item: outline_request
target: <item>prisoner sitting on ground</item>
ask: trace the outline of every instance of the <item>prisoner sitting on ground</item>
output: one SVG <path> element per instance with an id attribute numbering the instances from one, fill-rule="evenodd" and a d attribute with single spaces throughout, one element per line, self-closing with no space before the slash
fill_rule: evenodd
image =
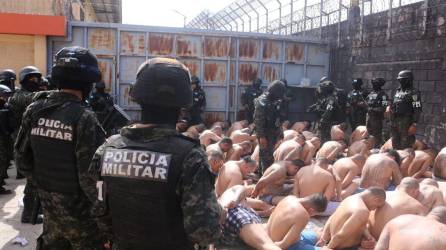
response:
<path id="1" fill-rule="evenodd" d="M 321 145 L 321 142 L 319 137 L 314 137 L 309 140 L 306 141 L 304 146 L 303 147 L 300 158 L 303 160 L 306 165 L 310 165 L 311 164 L 313 159 Z"/>
<path id="2" fill-rule="evenodd" d="M 252 132 L 250 128 L 244 128 L 240 130 L 235 130 L 231 133 L 230 137 L 234 144 L 235 143 L 240 143 L 246 141 L 256 142 L 256 137 L 255 135 L 251 135 L 252 133 Z"/>
<path id="3" fill-rule="evenodd" d="M 441 250 L 446 249 L 446 239 L 445 235 L 446 229 L 446 207 L 441 206 L 435 208 L 425 217 L 417 215 L 402 215 L 393 219 L 387 223 L 376 246 L 375 250 L 430 250 L 436 249 Z"/>
<path id="4" fill-rule="evenodd" d="M 337 190 L 340 189 L 342 190 L 341 195 L 341 199 L 344 199 L 349 196 L 356 192 L 357 188 L 358 188 L 359 184 L 353 181 L 353 180 L 357 178 L 361 175 L 362 169 L 364 165 L 367 158 L 361 154 L 355 154 L 355 155 L 337 160 L 332 167 L 333 174 L 338 178 L 340 182 L 337 187 Z"/>
<path id="5" fill-rule="evenodd" d="M 369 151 L 374 148 L 375 144 L 375 138 L 372 136 L 368 136 L 368 137 L 354 142 L 350 145 L 348 149 L 347 156 L 351 156 L 359 153 L 360 154 L 364 155 L 366 157 L 370 156 L 371 152 Z"/>
<path id="6" fill-rule="evenodd" d="M 404 177 L 394 192 L 387 192 L 386 197 L 386 203 L 375 211 L 370 214 L 369 225 L 369 230 L 372 235 L 375 239 L 379 238 L 382 230 L 388 221 L 400 215 L 407 214 L 411 214 L 424 215 L 427 213 L 427 209 L 417 200 L 419 193 L 419 184 L 417 180 L 411 177 Z"/>
<path id="7" fill-rule="evenodd" d="M 433 179 L 437 181 L 439 186 L 439 189 L 442 190 L 444 199 L 446 202 L 446 148 L 443 148 L 438 154 L 436 158 L 435 159 L 433 169 Z"/>
<path id="8" fill-rule="evenodd" d="M 208 161 L 212 171 L 214 174 L 218 175 L 218 173 L 221 167 L 223 166 L 224 162 L 224 156 L 222 152 L 217 150 L 212 150 L 207 152 L 206 151 Z"/>
<path id="9" fill-rule="evenodd" d="M 367 229 L 367 224 L 370 212 L 384 205 L 386 198 L 386 193 L 384 189 L 377 187 L 370 187 L 360 194 L 356 194 L 349 197 L 342 201 L 340 205 L 332 216 L 331 215 L 324 227 L 323 232 L 317 246 L 325 245 L 330 249 L 347 249 L 361 246 L 366 249 L 373 249 L 376 241 Z"/>
<path id="10" fill-rule="evenodd" d="M 427 149 L 423 151 L 421 150 L 415 150 L 415 156 L 410 165 L 407 171 L 407 173 L 402 173 L 407 175 L 404 176 L 410 176 L 416 178 L 432 178 L 432 172 L 428 170 L 433 164 L 434 160 L 436 156 L 436 151 L 432 149 Z"/>
<path id="11" fill-rule="evenodd" d="M 260 195 L 260 199 L 267 203 L 271 205 L 276 205 L 284 196 L 283 194 L 287 192 L 284 189 L 284 185 L 286 180 L 291 177 L 293 178 L 299 170 L 301 168 L 304 166 L 303 161 L 299 160 L 294 160 L 292 161 L 285 161 L 277 162 L 271 165 L 264 173 L 260 179 L 255 186 L 253 193 L 250 196 L 254 198 Z"/>
<path id="12" fill-rule="evenodd" d="M 275 151 L 273 155 L 274 157 L 275 162 L 282 161 L 286 160 L 285 161 L 297 159 L 302 159 L 300 154 L 303 150 L 303 146 L 305 145 L 305 137 L 299 133 L 294 139 L 283 141 Z"/>
<path id="13" fill-rule="evenodd" d="M 222 129 L 220 126 L 216 126 L 212 128 L 213 129 L 203 131 L 199 136 L 200 144 L 205 146 L 206 147 L 221 140 L 222 133 Z"/>
<path id="14" fill-rule="evenodd" d="M 241 159 L 243 157 L 252 153 L 252 143 L 249 141 L 244 141 L 242 142 L 237 144 L 233 144 L 231 149 L 227 152 L 225 161 L 237 161 Z"/>
<path id="15" fill-rule="evenodd" d="M 435 180 L 427 178 L 423 179 L 420 183 L 420 193 L 417 198 L 418 201 L 429 211 L 431 211 L 434 207 L 446 205 L 446 204 L 443 198 L 443 194 L 439 188 L 438 184 Z"/>
<path id="16" fill-rule="evenodd" d="M 398 153 L 394 150 L 390 150 L 385 153 L 374 154 L 369 157 L 366 161 L 363 168 L 361 176 L 359 192 L 364 189 L 373 186 L 377 186 L 390 191 L 394 190 L 396 186 L 401 182 L 402 176 L 399 168 L 400 160 Z"/>
<path id="17" fill-rule="evenodd" d="M 352 127 L 353 132 L 351 133 L 349 143 L 350 145 L 356 141 L 358 141 L 366 138 L 370 135 L 369 134 L 367 130 L 367 128 L 368 127 L 360 125 L 362 126 L 358 126 L 355 128 L 353 129 Z"/>
<path id="18" fill-rule="evenodd" d="M 257 163 L 248 156 L 239 161 L 230 161 L 226 162 L 220 170 L 215 184 L 215 190 L 217 197 L 221 196 L 225 190 L 235 185 L 243 185 L 243 179 L 246 178 L 248 174 L 253 173 L 257 167 Z"/>
<path id="19" fill-rule="evenodd" d="M 329 160 L 329 162 L 334 162 L 337 158 L 341 156 L 346 146 L 345 144 L 335 141 L 326 141 L 319 150 L 316 155 L 316 159 L 321 157 L 325 158 Z"/>
<path id="20" fill-rule="evenodd" d="M 291 130 L 293 130 L 299 133 L 303 133 L 301 132 L 308 130 L 310 125 L 310 122 L 306 121 L 302 121 L 298 122 L 295 122 L 291 128 Z"/>
<path id="21" fill-rule="evenodd" d="M 401 163 L 400 164 L 400 170 L 403 177 L 407 177 L 408 175 L 408 170 L 415 156 L 415 151 L 411 148 L 406 148 L 408 149 L 401 150 L 397 150 L 398 154 L 399 154 Z"/>
<path id="22" fill-rule="evenodd" d="M 183 134 L 183 135 L 191 138 L 194 139 L 198 140 L 200 135 L 206 128 L 204 124 L 197 124 L 199 125 L 194 125 L 188 128 Z"/>
<path id="23" fill-rule="evenodd" d="M 241 130 L 248 127 L 249 126 L 249 122 L 246 120 L 243 120 L 239 121 L 235 121 L 228 130 L 226 134 L 227 136 L 231 136 L 234 131 Z"/>
<path id="24" fill-rule="evenodd" d="M 330 134 L 331 136 L 331 140 L 334 141 L 340 141 L 344 142 L 345 138 L 345 133 L 348 127 L 348 124 L 346 123 L 342 123 L 337 125 L 332 126 Z"/>
<path id="25" fill-rule="evenodd" d="M 228 152 L 232 148 L 232 144 L 233 144 L 231 139 L 227 137 L 225 137 L 218 142 L 210 145 L 206 147 L 206 152 L 213 150 L 216 150 L 221 152 L 224 154 Z"/>

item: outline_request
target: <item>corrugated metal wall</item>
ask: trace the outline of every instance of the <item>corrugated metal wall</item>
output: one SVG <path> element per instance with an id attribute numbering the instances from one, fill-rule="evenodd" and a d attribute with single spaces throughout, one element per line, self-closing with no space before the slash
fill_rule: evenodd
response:
<path id="1" fill-rule="evenodd" d="M 240 105 L 240 93 L 256 77 L 263 79 L 265 87 L 271 81 L 282 78 L 287 79 L 290 86 L 313 86 L 317 84 L 321 76 L 328 74 L 329 52 L 327 45 L 315 40 L 306 40 L 289 36 L 277 36 L 254 33 L 214 32 L 187 29 L 139 26 L 118 24 L 104 24 L 71 22 L 68 28 L 68 38 L 52 37 L 48 39 L 48 68 L 51 69 L 51 63 L 56 52 L 63 47 L 76 45 L 87 47 L 98 56 L 103 78 L 108 90 L 116 97 L 117 103 L 127 110 L 137 120 L 139 107 L 129 99 L 130 84 L 135 81 L 136 73 L 139 65 L 148 58 L 163 56 L 176 58 L 184 63 L 190 69 L 191 73 L 199 77 L 206 93 L 207 103 L 205 120 L 209 122 L 218 119 L 228 119 L 233 120 L 237 118 Z"/>

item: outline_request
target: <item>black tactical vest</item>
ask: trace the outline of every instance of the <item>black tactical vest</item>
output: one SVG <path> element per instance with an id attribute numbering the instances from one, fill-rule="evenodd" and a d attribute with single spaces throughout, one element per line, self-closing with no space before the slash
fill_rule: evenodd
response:
<path id="1" fill-rule="evenodd" d="M 369 108 L 379 108 L 386 107 L 388 104 L 387 96 L 385 94 L 383 90 L 378 91 L 372 90 L 367 97 L 367 104 Z"/>
<path id="2" fill-rule="evenodd" d="M 393 113 L 397 114 L 402 115 L 406 114 L 409 115 L 414 113 L 413 102 L 418 100 L 413 100 L 418 97 L 414 98 L 415 94 L 410 90 L 406 90 L 398 89 L 394 97 L 392 108 Z"/>
<path id="3" fill-rule="evenodd" d="M 147 249 L 168 250 L 172 249 L 189 250 L 194 249 L 184 230 L 183 217 L 181 206 L 181 197 L 175 193 L 183 167 L 184 159 L 193 147 L 198 147 L 197 143 L 178 135 L 174 135 L 156 139 L 143 143 L 130 140 L 125 137 L 118 135 L 107 145 L 102 158 L 101 174 L 106 186 L 106 197 L 113 223 L 113 230 L 120 249 Z"/>
<path id="4" fill-rule="evenodd" d="M 80 190 L 75 152 L 77 123 L 84 110 L 79 102 L 68 101 L 68 102 L 40 105 L 32 115 L 32 121 L 30 141 L 33 151 L 34 163 L 33 176 L 36 181 L 37 186 L 48 191 L 69 194 L 77 194 Z"/>

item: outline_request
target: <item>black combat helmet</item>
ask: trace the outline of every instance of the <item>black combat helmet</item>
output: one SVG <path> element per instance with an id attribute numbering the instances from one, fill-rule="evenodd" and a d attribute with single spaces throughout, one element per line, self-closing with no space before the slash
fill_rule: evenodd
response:
<path id="1" fill-rule="evenodd" d="M 332 81 L 328 80 L 325 81 L 319 84 L 319 88 L 321 92 L 321 94 L 326 95 L 333 93 L 335 89 L 335 87 Z"/>
<path id="2" fill-rule="evenodd" d="M 280 80 L 276 80 L 269 84 L 269 85 L 267 89 L 267 93 L 268 99 L 273 100 L 277 100 L 284 97 L 286 90 L 285 84 L 281 81 Z"/>
<path id="3" fill-rule="evenodd" d="M 87 98 L 92 88 L 92 83 L 101 81 L 101 74 L 98 65 L 97 57 L 87 49 L 82 47 L 75 46 L 73 47 L 66 47 L 60 50 L 56 55 L 54 64 L 52 70 L 51 79 L 55 82 L 59 89 L 67 88 L 68 89 L 81 90 L 84 98 Z"/>
<path id="4" fill-rule="evenodd" d="M 14 90 L 14 83 L 16 79 L 16 73 L 11 69 L 6 69 L 0 72 L 0 84 L 2 84 L 9 87 L 13 92 Z"/>
<path id="5" fill-rule="evenodd" d="M 253 87 L 257 88 L 261 88 L 259 87 L 261 86 L 263 82 L 260 78 L 255 78 L 257 79 L 254 79 L 252 83 Z"/>
<path id="6" fill-rule="evenodd" d="M 178 108 L 187 107 L 192 104 L 192 91 L 190 87 L 191 80 L 190 78 L 188 69 L 181 63 L 175 59 L 161 58 L 152 58 L 143 63 L 138 69 L 137 74 L 136 81 L 131 90 L 130 95 L 134 100 L 136 102 L 142 106 L 152 106 Z"/>
<path id="7" fill-rule="evenodd" d="M 323 76 L 320 80 L 319 84 L 320 83 L 322 83 L 326 81 L 329 81 L 329 78 L 327 76 Z"/>
<path id="8" fill-rule="evenodd" d="M 0 96 L 7 96 L 12 94 L 13 93 L 11 89 L 7 86 L 2 84 L 0 84 Z"/>
<path id="9" fill-rule="evenodd" d="M 199 85 L 200 84 L 200 80 L 197 76 L 193 75 L 192 77 L 191 75 L 191 84 L 194 84 Z"/>
<path id="10" fill-rule="evenodd" d="M 36 67 L 32 66 L 27 66 L 23 68 L 22 68 L 19 74 L 19 81 L 22 85 L 28 77 L 35 76 L 39 78 L 42 76 L 42 75 L 38 69 Z"/>
<path id="11" fill-rule="evenodd" d="M 361 78 L 356 78 L 352 80 L 352 85 L 355 87 L 361 87 L 363 84 L 363 82 Z"/>
<path id="12" fill-rule="evenodd" d="M 379 77 L 377 78 L 373 78 L 371 81 L 371 83 L 374 89 L 376 88 L 380 88 L 385 85 L 385 81 L 386 82 L 384 78 Z"/>
<path id="13" fill-rule="evenodd" d="M 398 80 L 400 84 L 402 89 L 407 89 L 412 87 L 413 78 L 413 73 L 409 70 L 404 70 L 399 72 L 397 79 Z"/>
<path id="14" fill-rule="evenodd" d="M 105 89 L 105 87 L 106 87 L 104 82 L 102 81 L 95 83 L 95 88 L 98 89 Z"/>

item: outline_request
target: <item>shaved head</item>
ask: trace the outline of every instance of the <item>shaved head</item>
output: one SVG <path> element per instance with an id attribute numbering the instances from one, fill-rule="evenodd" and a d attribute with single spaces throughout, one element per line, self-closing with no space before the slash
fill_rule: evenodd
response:
<path id="1" fill-rule="evenodd" d="M 433 217 L 437 219 L 440 223 L 446 224 L 446 207 L 444 206 L 438 206 L 434 208 L 433 208 L 429 214 L 428 215 L 429 217 Z"/>

